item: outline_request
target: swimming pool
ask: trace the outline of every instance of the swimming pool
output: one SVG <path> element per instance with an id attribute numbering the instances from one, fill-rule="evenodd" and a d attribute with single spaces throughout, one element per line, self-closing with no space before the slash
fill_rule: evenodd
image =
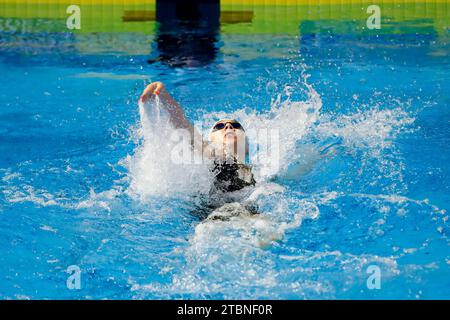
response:
<path id="1" fill-rule="evenodd" d="M 75 33 L 52 30 L 53 20 L 33 19 L 37 32 L 2 30 L 0 36 L 0 106 L 0 299 L 170 299 L 175 298 L 224 299 L 333 299 L 441 299 L 450 297 L 448 218 L 450 198 L 450 86 L 448 25 L 437 24 L 430 17 L 392 21 L 378 32 L 360 31 L 362 20 L 329 18 L 295 21 L 295 33 L 257 31 L 257 11 L 252 22 L 224 24 L 209 40 L 212 44 L 191 59 L 178 54 L 175 63 L 159 58 L 161 34 L 129 31 L 112 33 L 98 32 Z M 193 213 L 197 195 L 205 192 L 205 182 L 196 169 L 177 169 L 167 164 L 163 155 L 156 157 L 154 151 L 167 142 L 161 136 L 144 145 L 137 101 L 146 82 L 161 80 L 186 110 L 188 118 L 204 125 L 205 133 L 214 120 L 225 115 L 237 117 L 247 128 L 267 127 L 279 130 L 282 153 L 277 171 L 259 172 L 252 196 L 261 213 L 258 217 L 204 224 Z M 80 288 L 72 291 L 67 285 L 69 265 L 80 268 Z M 371 288 L 367 282 L 373 268 L 380 271 L 381 288 Z M 169 31 L 174 37 L 193 36 Z M 259 155 L 255 144 L 251 156 Z"/>

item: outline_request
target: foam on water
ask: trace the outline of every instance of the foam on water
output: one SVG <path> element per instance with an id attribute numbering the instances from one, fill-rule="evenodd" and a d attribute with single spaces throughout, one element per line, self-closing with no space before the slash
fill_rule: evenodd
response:
<path id="1" fill-rule="evenodd" d="M 282 183 L 283 179 L 296 179 L 308 173 L 320 164 L 322 160 L 337 156 L 340 152 L 362 154 L 361 159 L 371 159 L 386 165 L 386 158 L 383 150 L 392 148 L 397 135 L 406 131 L 415 119 L 400 108 L 384 109 L 377 107 L 361 112 L 340 116 L 321 114 L 322 102 L 318 93 L 306 81 L 302 84 L 307 88 L 308 97 L 307 101 L 274 100 L 268 112 L 257 113 L 244 108 L 231 113 L 207 114 L 202 118 L 205 123 L 213 123 L 212 119 L 230 117 L 238 119 L 246 129 L 250 144 L 252 162 L 257 182 L 256 188 L 242 191 L 238 201 L 217 209 L 211 215 L 231 215 L 225 221 L 208 219 L 197 224 L 187 246 L 182 251 L 184 266 L 169 266 L 169 270 L 179 270 L 172 274 L 172 281 L 168 285 L 133 283 L 133 291 L 136 297 L 145 296 L 144 292 L 163 297 L 175 294 L 199 297 L 256 298 L 268 296 L 289 297 L 333 297 L 337 289 L 322 276 L 314 280 L 310 277 L 300 276 L 301 272 L 311 276 L 315 265 L 321 265 L 323 269 L 340 267 L 349 279 L 343 288 L 351 288 L 354 281 L 365 281 L 361 278 L 355 280 L 350 271 L 364 273 L 363 267 L 372 262 L 385 267 L 386 277 L 398 275 L 396 257 L 382 257 L 374 255 L 353 255 L 338 251 L 320 252 L 291 249 L 292 254 L 283 256 L 286 266 L 275 266 L 272 249 L 290 233 L 300 233 L 303 221 L 320 219 L 321 213 L 319 207 L 330 205 L 343 194 L 331 191 L 317 194 L 293 194 Z M 168 154 L 171 146 L 164 141 L 172 127 L 167 123 L 167 130 L 162 136 L 152 128 L 151 123 L 165 118 L 155 114 L 149 122 L 150 113 L 143 113 L 141 104 L 142 134 L 145 140 L 131 162 L 130 171 L 133 181 L 131 185 L 133 192 L 148 194 L 177 191 L 191 193 L 200 190 L 199 181 L 209 187 L 209 182 L 196 175 L 203 174 L 206 179 L 211 179 L 210 175 L 191 165 L 184 166 L 180 171 L 154 157 L 154 150 Z M 266 133 L 268 128 L 278 129 L 277 142 L 258 137 L 262 129 Z M 258 209 L 259 215 L 246 214 L 242 203 L 253 203 Z M 274 146 L 279 160 L 278 166 L 272 166 L 267 157 L 273 155 Z M 377 195 L 381 202 L 392 201 L 393 197 Z M 390 166 L 388 175 L 403 169 Z M 279 285 L 291 282 L 291 287 L 285 289 Z M 360 195 L 354 193 L 353 199 L 359 199 Z M 391 175 L 392 181 L 399 178 L 395 175 Z M 239 210 L 243 214 L 233 214 Z M 376 222 L 371 230 L 377 227 Z"/>

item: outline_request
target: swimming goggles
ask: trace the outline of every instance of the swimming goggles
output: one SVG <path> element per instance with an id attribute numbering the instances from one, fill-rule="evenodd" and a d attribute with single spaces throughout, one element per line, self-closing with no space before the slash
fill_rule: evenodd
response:
<path id="1" fill-rule="evenodd" d="M 215 124 L 212 130 L 213 132 L 216 131 L 224 129 L 227 123 L 231 125 L 233 129 L 236 129 L 245 131 L 240 123 L 236 121 L 226 121 L 222 122 L 219 122 Z"/>

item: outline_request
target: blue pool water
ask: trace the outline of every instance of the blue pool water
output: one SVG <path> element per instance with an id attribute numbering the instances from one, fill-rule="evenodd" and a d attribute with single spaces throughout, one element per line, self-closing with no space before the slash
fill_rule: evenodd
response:
<path id="1" fill-rule="evenodd" d="M 45 33 L 23 34 L 2 33 L 0 44 L 0 155 L 0 299 L 75 299 L 260 298 L 289 299 L 334 298 L 353 299 L 368 298 L 437 299 L 450 297 L 450 268 L 448 213 L 450 206 L 450 97 L 449 44 L 447 34 L 428 33 L 367 36 L 319 34 L 289 35 L 219 35 L 213 61 L 188 67 L 174 67 L 160 61 L 148 64 L 149 54 L 127 54 L 113 48 L 132 46 L 134 41 L 151 45 L 154 36 L 127 34 L 74 35 Z M 247 128 L 267 127 L 279 129 L 282 155 L 278 170 L 258 173 L 258 183 L 250 196 L 262 212 L 257 217 L 240 217 L 224 222 L 201 222 L 193 213 L 198 196 L 206 191 L 207 183 L 199 168 L 177 168 L 165 165 L 164 154 L 155 158 L 155 150 L 164 151 L 165 137 L 142 129 L 137 100 L 146 82 L 162 80 L 175 98 L 183 105 L 190 120 L 210 125 L 218 116 L 237 116 Z M 75 264 L 81 271 L 81 289 L 67 289 L 68 267 Z M 380 269 L 381 289 L 367 287 L 369 265 Z M 253 156 L 257 155 L 257 146 L 253 145 Z"/>

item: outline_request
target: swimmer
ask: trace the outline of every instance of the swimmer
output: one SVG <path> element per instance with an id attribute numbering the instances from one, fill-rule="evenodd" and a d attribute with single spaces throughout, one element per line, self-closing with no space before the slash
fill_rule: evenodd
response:
<path id="1" fill-rule="evenodd" d="M 144 103 L 158 96 L 164 107 L 168 112 L 170 121 L 175 128 L 188 130 L 193 137 L 192 144 L 195 151 L 200 153 L 205 157 L 212 160 L 212 166 L 211 170 L 214 174 L 215 178 L 213 188 L 210 193 L 220 193 L 236 191 L 248 186 L 252 186 L 256 183 L 252 173 L 250 166 L 245 163 L 248 156 L 248 143 L 245 131 L 242 125 L 236 119 L 222 119 L 216 122 L 209 133 L 207 141 L 204 142 L 203 139 L 195 139 L 202 136 L 188 120 L 183 109 L 166 90 L 164 84 L 160 82 L 153 82 L 146 87 L 141 95 L 140 100 Z"/>

